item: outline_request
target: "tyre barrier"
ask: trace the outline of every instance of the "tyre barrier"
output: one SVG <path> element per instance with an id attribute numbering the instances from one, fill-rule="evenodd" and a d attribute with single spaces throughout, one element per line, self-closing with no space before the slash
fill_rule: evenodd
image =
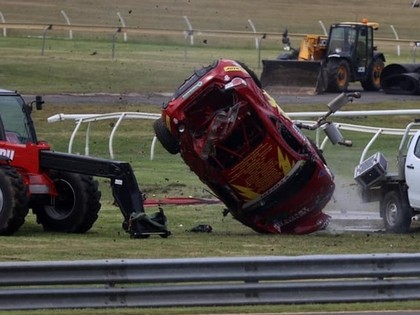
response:
<path id="1" fill-rule="evenodd" d="M 390 64 L 384 68 L 381 74 L 381 86 L 383 91 L 388 94 L 392 94 L 415 95 L 420 94 L 420 64 Z"/>

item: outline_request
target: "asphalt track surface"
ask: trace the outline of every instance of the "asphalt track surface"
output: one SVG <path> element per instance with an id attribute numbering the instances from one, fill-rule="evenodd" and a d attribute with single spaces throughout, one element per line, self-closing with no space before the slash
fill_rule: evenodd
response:
<path id="1" fill-rule="evenodd" d="M 115 105 L 119 104 L 146 105 L 155 105 L 160 106 L 171 99 L 172 92 L 166 93 L 139 93 L 117 94 L 96 93 L 80 94 L 62 94 L 42 95 L 46 103 L 58 105 L 75 105 L 92 104 Z M 401 102 L 410 101 L 420 101 L 420 95 L 400 95 L 386 94 L 382 92 L 366 92 L 359 89 L 355 89 L 349 92 L 356 91 L 362 95 L 360 99 L 355 99 L 354 103 L 366 104 L 364 103 L 373 104 L 381 102 L 395 103 L 397 108 L 401 108 Z M 327 104 L 339 94 L 329 93 L 325 93 L 317 95 L 283 95 L 274 93 L 272 95 L 280 105 L 285 104 Z M 36 97 L 33 95 L 23 95 L 28 102 Z"/>

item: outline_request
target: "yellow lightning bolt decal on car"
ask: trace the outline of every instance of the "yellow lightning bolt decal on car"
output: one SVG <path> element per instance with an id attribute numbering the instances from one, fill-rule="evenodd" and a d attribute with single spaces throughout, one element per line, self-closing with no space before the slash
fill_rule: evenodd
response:
<path id="1" fill-rule="evenodd" d="M 287 115 L 281 108 L 277 103 L 275 99 L 269 94 L 265 91 L 262 92 L 267 96 L 267 97 L 271 106 L 277 109 L 279 113 L 286 117 L 286 118 L 290 118 Z"/>
<path id="2" fill-rule="evenodd" d="M 251 190 L 250 188 L 242 186 L 236 185 L 231 185 L 244 197 L 248 200 L 248 201 L 253 200 L 259 197 L 261 195 Z"/>
<path id="3" fill-rule="evenodd" d="M 278 159 L 280 168 L 283 170 L 284 175 L 287 175 L 292 168 L 294 164 L 294 163 L 295 162 L 291 163 L 287 155 L 283 155 L 283 154 L 280 148 L 278 146 Z"/>

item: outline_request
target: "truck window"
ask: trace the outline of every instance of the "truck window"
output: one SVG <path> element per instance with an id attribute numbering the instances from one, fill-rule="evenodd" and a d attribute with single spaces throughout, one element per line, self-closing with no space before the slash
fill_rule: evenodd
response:
<path id="1" fill-rule="evenodd" d="M 420 158 L 420 138 L 418 138 L 416 143 L 414 151 L 414 155 L 418 158 Z"/>

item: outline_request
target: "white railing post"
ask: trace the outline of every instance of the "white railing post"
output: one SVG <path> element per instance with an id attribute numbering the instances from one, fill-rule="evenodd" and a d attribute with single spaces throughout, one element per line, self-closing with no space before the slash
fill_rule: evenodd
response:
<path id="1" fill-rule="evenodd" d="M 5 23 L 5 19 L 1 11 L 0 12 L 0 18 L 3 24 Z M 4 26 L 3 29 L 3 37 L 7 37 L 7 30 Z"/>
<path id="2" fill-rule="evenodd" d="M 69 25 L 71 25 L 70 20 L 64 10 L 61 10 L 61 13 L 66 21 L 67 25 L 71 26 Z M 69 39 L 72 40 L 73 38 L 73 33 L 71 29 L 69 31 Z"/>
<path id="3" fill-rule="evenodd" d="M 329 35 L 325 26 L 323 22 L 321 21 L 323 20 L 319 20 L 318 22 L 323 30 L 325 36 L 328 36 Z"/>
<path id="4" fill-rule="evenodd" d="M 393 32 L 397 42 L 397 56 L 400 56 L 400 44 L 398 44 L 399 38 L 398 33 L 396 31 L 395 27 L 392 25 L 390 26 Z"/>
<path id="5" fill-rule="evenodd" d="M 122 27 L 126 27 L 125 21 L 124 20 L 120 13 L 121 12 L 117 12 L 117 15 L 119 19 L 122 26 Z M 127 42 L 127 32 L 124 32 L 123 37 L 124 35 L 124 42 Z"/>

